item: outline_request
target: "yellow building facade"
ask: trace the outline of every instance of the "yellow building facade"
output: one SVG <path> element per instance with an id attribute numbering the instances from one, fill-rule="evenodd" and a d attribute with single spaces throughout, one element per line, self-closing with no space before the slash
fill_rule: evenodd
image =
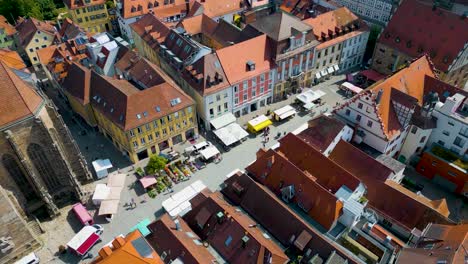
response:
<path id="1" fill-rule="evenodd" d="M 76 1 L 72 0 L 65 0 L 65 5 L 69 14 L 74 22 L 87 31 L 91 33 L 96 33 L 110 31 L 112 30 L 112 25 L 110 17 L 104 0 L 84 0 L 77 3 Z"/>

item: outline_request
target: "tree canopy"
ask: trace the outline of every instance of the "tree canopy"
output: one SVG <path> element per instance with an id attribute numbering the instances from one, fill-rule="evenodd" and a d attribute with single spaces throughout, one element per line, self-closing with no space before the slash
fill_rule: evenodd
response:
<path id="1" fill-rule="evenodd" d="M 168 161 L 164 158 L 160 156 L 156 155 L 152 155 L 145 169 L 148 174 L 153 174 L 157 173 L 164 168 Z"/>
<path id="2" fill-rule="evenodd" d="M 56 5 L 53 0 L 0 0 L 0 14 L 4 16 L 10 23 L 14 24 L 18 17 L 32 17 L 36 18 L 40 20 L 54 20 L 57 15 L 57 9 Z"/>

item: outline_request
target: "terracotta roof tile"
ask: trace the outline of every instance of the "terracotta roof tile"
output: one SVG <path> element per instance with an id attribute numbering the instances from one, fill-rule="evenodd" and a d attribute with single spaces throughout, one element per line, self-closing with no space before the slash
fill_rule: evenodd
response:
<path id="1" fill-rule="evenodd" d="M 23 47 L 30 43 L 36 32 L 39 31 L 54 37 L 57 31 L 50 21 L 41 21 L 31 17 L 27 19 L 22 20 L 16 27 L 18 34 L 19 44 Z"/>
<path id="2" fill-rule="evenodd" d="M 203 13 L 213 18 L 215 17 L 219 17 L 224 15 L 242 11 L 244 8 L 243 9 L 243 4 L 244 4 L 242 0 L 203 0 L 205 1 L 200 1 L 203 7 Z"/>
<path id="3" fill-rule="evenodd" d="M 79 26 L 79 25 L 75 23 L 69 18 L 65 18 L 65 19 L 62 24 L 59 33 L 60 37 L 61 37 L 67 40 L 75 38 L 80 35 L 85 35 L 88 33 L 83 29 Z"/>
<path id="4" fill-rule="evenodd" d="M 274 63 L 272 59 L 271 49 L 266 35 L 262 35 L 218 50 L 216 52 L 230 84 L 235 84 L 241 81 L 258 75 L 262 73 L 267 72 L 274 67 Z M 251 71 L 248 70 L 247 63 L 250 61 L 255 63 L 255 69 Z"/>
<path id="5" fill-rule="evenodd" d="M 0 15 L 0 29 L 3 29 L 6 35 L 11 36 L 17 32 L 14 26 L 8 23 L 7 19 L 2 15 Z"/>
<path id="6" fill-rule="evenodd" d="M 442 71 L 447 71 L 449 67 L 461 51 L 468 41 L 468 34 L 465 33 L 468 26 L 468 20 L 460 18 L 460 16 L 449 11 L 439 8 L 432 10 L 432 4 L 423 3 L 420 1 L 407 0 L 402 2 L 396 10 L 384 31 L 380 35 L 378 42 L 382 43 L 415 58 L 420 56 L 424 53 L 430 54 L 436 68 Z"/>
<path id="7" fill-rule="evenodd" d="M 277 194 L 281 194 L 282 188 L 293 186 L 295 194 L 293 198 L 294 202 L 301 205 L 311 218 L 313 219 L 327 230 L 333 226 L 342 213 L 343 203 L 336 198 L 333 193 L 329 192 L 324 186 L 320 185 L 317 179 L 309 173 L 305 172 L 290 161 L 282 154 L 273 150 L 268 150 L 266 153 L 257 158 L 257 160 L 245 169 L 252 174 L 255 179 L 266 186 Z"/>
<path id="8" fill-rule="evenodd" d="M 245 174 L 238 173 L 227 179 L 222 190 L 223 194 L 231 200 L 235 205 L 239 205 L 246 211 L 268 231 L 273 236 L 286 247 L 291 244 L 290 240 L 292 236 L 296 238 L 304 231 L 310 234 L 312 238 L 305 247 L 301 254 L 306 262 L 317 253 L 322 259 L 328 259 L 333 252 L 337 252 L 339 255 L 348 260 L 348 263 L 359 263 L 359 261 L 337 246 L 318 231 L 307 224 L 302 218 L 292 210 L 274 194 L 265 187 L 255 181 Z M 310 249 L 311 251 L 309 258 L 304 254 Z"/>
<path id="9" fill-rule="evenodd" d="M 276 41 L 281 41 L 287 39 L 293 35 L 294 35 L 294 32 L 300 32 L 309 31 L 313 28 L 296 17 L 286 13 L 282 12 L 278 12 L 271 15 L 260 18 L 254 22 L 249 25 L 253 27 L 259 31 L 269 35 L 267 36 Z"/>
<path id="10" fill-rule="evenodd" d="M 18 52 L 7 49 L 0 49 L 0 60 L 4 62 L 8 67 L 13 68 L 17 70 L 21 70 L 26 68 L 26 66 L 22 59 L 18 53 Z"/>
<path id="11" fill-rule="evenodd" d="M 350 10 L 344 7 L 334 10 L 319 15 L 314 18 L 310 18 L 303 21 L 305 23 L 311 26 L 317 39 L 322 42 L 329 39 L 331 33 L 334 38 L 339 34 L 347 33 L 351 27 L 355 27 L 358 23 L 359 25 L 363 24 L 356 15 L 353 14 Z M 326 38 L 322 37 L 326 35 Z"/>
<path id="12" fill-rule="evenodd" d="M 191 17 L 188 17 L 179 22 L 178 27 L 181 27 L 185 29 L 185 31 L 191 35 L 194 35 L 202 33 L 206 35 L 211 35 L 216 27 L 218 23 L 211 18 L 205 15 L 206 14 L 202 14 L 200 15 L 195 16 Z"/>
<path id="13" fill-rule="evenodd" d="M 165 259 L 169 259 L 173 260 L 179 258 L 184 263 L 212 263 L 214 257 L 202 243 L 199 237 L 196 235 L 182 218 L 176 217 L 179 222 L 181 230 L 176 230 L 175 219 L 172 219 L 168 214 L 164 214 L 158 221 L 151 223 L 148 227 L 152 233 L 146 237 L 148 241 L 160 256 L 164 251 L 167 255 Z M 194 242 L 198 240 L 198 245 Z"/>
<path id="14" fill-rule="evenodd" d="M 260 229 L 255 228 L 256 222 L 252 220 L 249 216 L 241 211 L 238 211 L 224 199 L 220 193 L 209 193 L 205 191 L 198 195 L 190 201 L 192 209 L 183 217 L 195 232 L 204 240 L 208 241 L 213 248 L 229 263 L 263 263 L 265 258 L 271 253 L 272 263 L 286 263 L 288 258 L 280 247 L 273 241 L 265 237 Z M 197 221 L 198 215 L 203 212 L 209 214 L 206 223 L 200 223 Z M 220 223 L 216 215 L 220 212 L 223 213 L 224 220 Z M 249 238 L 243 247 L 242 238 Z"/>
<path id="15" fill-rule="evenodd" d="M 2 61 L 0 61 L 0 126 L 4 126 L 27 117 L 34 115 L 43 102 L 43 98 L 30 86 L 19 77 Z"/>
<path id="16" fill-rule="evenodd" d="M 69 67 L 67 76 L 64 79 L 62 86 L 66 91 L 80 101 L 83 105 L 87 105 L 89 102 L 90 96 L 91 70 L 83 66 L 78 63 L 73 62 Z"/>
<path id="17" fill-rule="evenodd" d="M 176 0 L 171 4 L 163 4 L 163 1 L 159 0 L 121 0 L 122 6 L 121 13 L 123 18 L 127 19 L 133 17 L 137 16 L 141 16 L 147 14 L 151 11 L 156 14 L 160 9 L 164 9 L 166 8 L 185 4 L 185 0 Z M 193 3 L 193 0 L 189 1 Z"/>
<path id="18" fill-rule="evenodd" d="M 319 117 L 312 119 L 308 122 L 308 128 L 297 135 L 301 139 L 306 142 L 317 150 L 323 153 L 330 145 L 340 132 L 344 129 L 345 125 L 344 123 L 335 118 L 333 118 L 323 115 L 319 116 Z"/>
<path id="19" fill-rule="evenodd" d="M 138 35 L 147 43 L 154 48 L 158 47 L 158 43 L 162 43 L 170 32 L 170 29 L 162 22 L 156 17 L 152 14 L 146 14 L 134 23 L 133 22 L 130 26 L 135 32 Z"/>
<path id="20" fill-rule="evenodd" d="M 447 218 L 447 211 L 444 202 L 434 202 L 410 192 L 403 188 L 397 184 L 387 180 L 392 171 L 388 168 L 365 153 L 346 142 L 340 141 L 331 154 L 330 159 L 339 164 L 363 182 L 367 189 L 366 197 L 369 201 L 368 206 L 391 219 L 393 221 L 399 223 L 409 230 L 415 227 L 422 230 L 428 222 L 451 223 Z M 384 199 L 381 197 L 392 197 L 392 199 Z"/>

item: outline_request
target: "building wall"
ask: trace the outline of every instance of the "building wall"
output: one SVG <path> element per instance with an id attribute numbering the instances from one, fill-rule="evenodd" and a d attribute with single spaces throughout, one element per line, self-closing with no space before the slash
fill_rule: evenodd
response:
<path id="1" fill-rule="evenodd" d="M 340 71 L 345 71 L 353 67 L 358 66 L 362 64 L 363 58 L 366 48 L 369 35 L 369 31 L 367 31 L 348 39 L 343 42 L 343 47 L 339 67 L 340 65 Z"/>
<path id="2" fill-rule="evenodd" d="M 203 104 L 204 104 L 205 113 L 204 114 L 205 126 L 209 131 L 210 125 L 210 121 L 227 113 L 232 113 L 233 107 L 233 97 L 232 88 L 228 86 L 228 88 L 213 94 L 205 96 Z"/>
<path id="3" fill-rule="evenodd" d="M 422 175 L 432 180 L 437 176 L 443 177 L 446 180 L 455 184 L 456 186 L 455 193 L 462 194 L 464 186 L 468 180 L 468 174 L 464 171 L 455 167 L 447 162 L 427 152 L 424 152 L 419 162 L 416 167 L 416 170 Z"/>
<path id="4" fill-rule="evenodd" d="M 172 113 L 159 119 L 155 120 L 136 128 L 125 131 L 119 126 L 116 125 L 99 111 L 94 110 L 99 130 L 107 137 L 110 138 L 114 145 L 125 155 L 129 157 L 131 161 L 135 163 L 139 161 L 138 153 L 145 151 L 149 156 L 153 154 L 158 154 L 163 150 L 159 144 L 163 142 L 167 142 L 167 148 L 171 147 L 176 144 L 173 141 L 173 137 L 181 135 L 181 142 L 187 140 L 185 133 L 192 129 L 196 135 L 198 131 L 196 124 L 196 115 L 194 109 L 194 104 L 178 112 Z"/>
<path id="5" fill-rule="evenodd" d="M 32 39 L 30 43 L 28 43 L 24 48 L 23 46 L 24 52 L 27 57 L 34 66 L 40 64 L 39 58 L 37 54 L 37 50 L 44 48 L 51 45 L 53 40 L 54 36 L 47 33 L 45 33 L 41 31 L 37 31 Z"/>
<path id="6" fill-rule="evenodd" d="M 66 5 L 68 13 L 71 15 L 73 21 L 88 32 L 93 33 L 103 32 L 112 30 L 112 24 L 109 17 L 106 4 L 102 4 L 98 5 L 90 5 L 82 7 L 70 10 Z"/>
<path id="7" fill-rule="evenodd" d="M 399 154 L 398 160 L 405 163 L 409 163 L 414 156 L 421 154 L 428 141 L 430 136 L 432 132 L 432 129 L 426 129 L 418 128 L 417 126 L 411 125 L 409 129 L 409 132 L 406 137 L 404 141 L 403 145 Z"/>
<path id="8" fill-rule="evenodd" d="M 121 14 L 120 10 L 118 11 L 117 12 L 117 18 L 122 36 L 123 37 L 133 44 L 134 42 L 134 37 L 131 30 L 130 25 L 131 24 L 137 21 L 142 16 L 138 16 L 130 18 L 126 18 L 126 19 L 121 16 Z"/>
<path id="9" fill-rule="evenodd" d="M 96 122 L 93 111 L 90 104 L 84 105 L 73 96 L 71 95 L 65 90 L 65 94 L 71 107 L 73 111 L 82 117 L 87 123 L 89 126 L 94 127 L 97 125 Z"/>
<path id="10" fill-rule="evenodd" d="M 267 104 L 271 103 L 272 97 L 272 90 L 274 85 L 273 81 L 274 77 L 274 71 L 265 71 L 254 77 L 244 80 L 232 85 L 233 93 L 233 112 L 237 117 L 245 115 L 251 112 L 251 106 L 255 104 L 257 106 L 256 110 L 266 106 Z"/>
<path id="11" fill-rule="evenodd" d="M 156 50 L 152 48 L 137 34 L 132 30 L 132 34 L 135 47 L 138 51 L 140 54 L 153 63 L 157 65 L 162 67 L 160 61 L 160 59 L 158 55 Z"/>
<path id="12" fill-rule="evenodd" d="M 401 68 L 405 66 L 407 62 L 413 61 L 413 58 L 401 52 L 383 44 L 378 42 L 375 47 L 372 62 L 372 68 L 377 71 L 385 75 L 389 75 Z"/>
<path id="13" fill-rule="evenodd" d="M 369 22 L 381 25 L 385 25 L 390 19 L 392 12 L 398 3 L 398 1 L 388 0 L 368 0 L 364 1 L 348 0 L 336 0 L 336 2 L 346 7 L 351 10 L 351 11 L 365 20 L 369 21 Z"/>
<path id="14" fill-rule="evenodd" d="M 439 74 L 439 78 L 443 81 L 457 87 L 466 91 L 468 91 L 468 58 L 464 58 L 466 63 L 464 66 L 452 70 L 447 73 L 441 73 Z"/>
<path id="15" fill-rule="evenodd" d="M 353 136 L 353 129 L 346 125 L 344 127 L 338 134 L 328 147 L 323 151 L 323 155 L 327 156 L 327 158 L 339 142 L 341 140 L 345 140 L 343 141 L 349 142 L 352 140 Z"/>
<path id="16" fill-rule="evenodd" d="M 468 155 L 468 123 L 462 122 L 458 119 L 452 117 L 437 110 L 433 112 L 433 116 L 437 118 L 437 127 L 433 131 L 429 140 L 429 144 L 437 143 L 461 156 L 466 158 Z M 455 141 L 457 141 L 457 145 L 456 146 Z"/>

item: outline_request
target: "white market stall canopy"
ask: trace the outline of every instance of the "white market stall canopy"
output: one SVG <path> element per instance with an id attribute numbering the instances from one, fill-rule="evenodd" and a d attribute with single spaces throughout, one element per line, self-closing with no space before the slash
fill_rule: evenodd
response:
<path id="1" fill-rule="evenodd" d="M 228 125 L 235 122 L 236 121 L 236 117 L 231 113 L 226 113 L 228 114 L 224 114 L 224 115 L 214 119 L 210 122 L 212 126 L 213 126 L 215 130 L 219 129 Z"/>
<path id="2" fill-rule="evenodd" d="M 214 146 L 210 146 L 206 148 L 205 149 L 200 151 L 200 153 L 205 160 L 207 160 L 217 155 L 218 154 L 220 154 L 219 150 Z"/>
<path id="3" fill-rule="evenodd" d="M 110 187 L 110 192 L 108 196 L 105 200 L 120 200 L 121 194 L 123 187 Z"/>
<path id="4" fill-rule="evenodd" d="M 119 205 L 120 200 L 106 200 L 102 201 L 100 206 L 98 215 L 112 215 L 117 213 Z"/>
<path id="5" fill-rule="evenodd" d="M 326 93 L 320 90 L 312 91 L 314 90 L 308 90 L 298 95 L 296 98 L 303 103 L 306 104 L 313 102 L 318 99 L 324 96 Z"/>
<path id="6" fill-rule="evenodd" d="M 111 187 L 110 189 L 106 184 L 97 184 L 93 195 L 92 200 L 93 204 L 98 205 L 104 200 L 107 199 L 111 191 Z"/>
<path id="7" fill-rule="evenodd" d="M 164 201 L 162 203 L 163 208 L 168 212 L 171 217 L 174 218 L 178 216 L 183 216 L 187 212 L 191 210 L 191 205 L 189 201 L 207 187 L 199 180 L 198 180 L 170 197 Z"/>
<path id="8" fill-rule="evenodd" d="M 228 146 L 234 143 L 239 141 L 248 136 L 248 132 L 243 129 L 239 124 L 235 123 L 232 123 L 215 131 L 214 130 L 214 134 L 222 141 L 225 146 Z"/>
<path id="9" fill-rule="evenodd" d="M 321 71 L 320 72 L 320 73 L 323 77 L 327 75 L 328 73 L 326 69 L 325 69 Z"/>
<path id="10" fill-rule="evenodd" d="M 253 127 L 254 127 L 270 119 L 264 115 L 261 115 L 249 121 L 248 124 L 249 124 Z"/>
<path id="11" fill-rule="evenodd" d="M 126 175 L 124 174 L 111 174 L 110 176 L 109 174 L 107 185 L 109 187 L 124 187 L 125 183 Z"/>
<path id="12" fill-rule="evenodd" d="M 348 82 L 344 82 L 341 86 L 345 89 L 350 91 L 356 94 L 360 93 L 363 89 L 354 85 L 353 84 Z"/>
<path id="13" fill-rule="evenodd" d="M 280 119 L 284 119 L 297 113 L 295 109 L 289 105 L 287 105 L 283 107 L 274 111 L 274 114 L 280 118 Z"/>
<path id="14" fill-rule="evenodd" d="M 98 179 L 100 179 L 108 175 L 108 169 L 112 168 L 113 167 L 109 159 L 100 159 L 92 162 L 92 165 L 96 173 Z"/>

